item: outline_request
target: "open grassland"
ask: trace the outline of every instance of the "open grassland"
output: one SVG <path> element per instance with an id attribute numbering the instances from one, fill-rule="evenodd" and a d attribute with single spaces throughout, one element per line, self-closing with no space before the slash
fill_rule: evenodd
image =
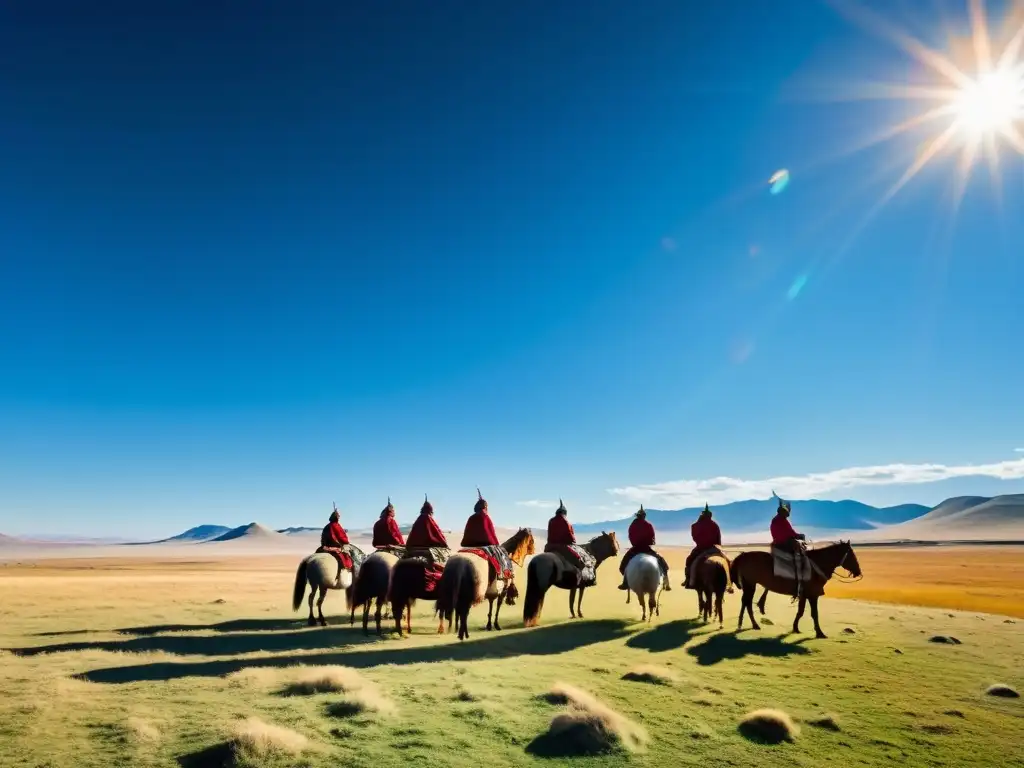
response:
<path id="1" fill-rule="evenodd" d="M 584 599 L 585 620 L 567 621 L 567 593 L 550 592 L 539 629 L 521 629 L 521 606 L 506 609 L 505 632 L 485 634 L 479 607 L 470 618 L 471 640 L 435 636 L 426 603 L 415 612 L 413 638 L 368 639 L 341 619 L 343 598 L 333 593 L 325 605 L 332 626 L 310 629 L 288 606 L 296 558 L 57 561 L 0 567 L 0 766 L 305 766 L 462 765 L 474 761 L 497 765 L 684 765 L 708 762 L 731 765 L 1006 765 L 1023 760 L 1024 699 L 985 693 L 993 683 L 1024 692 L 1024 621 L 978 612 L 989 603 L 962 603 L 969 612 L 831 600 L 822 602 L 822 622 L 830 640 L 812 640 L 809 615 L 799 637 L 786 634 L 794 612 L 787 599 L 776 596 L 768 603 L 769 626 L 735 635 L 738 596 L 726 596 L 726 631 L 694 622 L 695 597 L 678 589 L 663 598 L 660 618 L 641 626 L 638 605 L 625 606 L 613 562 L 601 567 L 601 585 Z M 990 608 L 1009 615 L 1022 600 L 1020 549 L 917 549 L 903 556 L 891 550 L 859 550 L 867 578 L 858 585 L 829 585 L 847 597 L 898 599 L 904 586 L 910 602 L 939 602 L 956 590 L 1001 599 Z M 678 585 L 681 553 L 673 552 Z"/>

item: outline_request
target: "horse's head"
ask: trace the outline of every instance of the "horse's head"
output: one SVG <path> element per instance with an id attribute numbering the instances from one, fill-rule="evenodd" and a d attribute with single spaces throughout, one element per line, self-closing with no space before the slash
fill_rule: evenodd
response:
<path id="1" fill-rule="evenodd" d="M 593 550 L 595 556 L 605 558 L 617 555 L 619 551 L 619 546 L 615 532 L 608 532 L 602 531 L 601 535 L 592 540 Z"/>
<path id="2" fill-rule="evenodd" d="M 526 557 L 535 554 L 535 542 L 531 530 L 527 528 L 520 528 L 505 546 L 506 551 L 508 551 L 510 559 L 519 566 L 522 567 Z"/>
<path id="3" fill-rule="evenodd" d="M 842 549 L 842 555 L 843 559 L 840 566 L 844 568 L 854 577 L 861 578 L 862 574 L 857 557 L 850 541 L 844 541 L 840 540 L 839 544 Z"/>

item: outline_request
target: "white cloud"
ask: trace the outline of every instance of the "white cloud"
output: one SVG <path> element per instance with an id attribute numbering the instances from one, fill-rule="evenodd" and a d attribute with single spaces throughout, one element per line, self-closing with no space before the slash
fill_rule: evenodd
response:
<path id="1" fill-rule="evenodd" d="M 1024 453 L 1024 448 L 1018 447 L 1020 448 L 1015 448 L 1014 451 L 1020 453 Z"/>
<path id="2" fill-rule="evenodd" d="M 607 489 L 609 494 L 658 508 L 675 508 L 702 505 L 706 502 L 719 504 L 754 498 L 770 499 L 773 489 L 785 498 L 805 499 L 832 492 L 860 487 L 930 483 L 957 477 L 986 477 L 1004 480 L 1024 479 L 1024 458 L 989 464 L 952 466 L 939 464 L 896 464 L 848 468 L 799 476 L 784 476 L 755 480 L 721 477 L 698 480 L 683 480 Z"/>
<path id="3" fill-rule="evenodd" d="M 558 501 L 535 500 L 516 501 L 516 505 L 536 509 L 543 509 L 547 508 L 556 509 L 559 505 Z"/>

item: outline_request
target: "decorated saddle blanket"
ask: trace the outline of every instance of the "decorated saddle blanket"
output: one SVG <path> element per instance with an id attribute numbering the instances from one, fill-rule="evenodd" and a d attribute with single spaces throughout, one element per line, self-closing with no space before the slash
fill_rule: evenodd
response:
<path id="1" fill-rule="evenodd" d="M 341 547 L 319 547 L 315 552 L 331 554 L 337 560 L 339 567 L 339 577 L 341 570 L 349 569 L 354 572 L 358 570 L 366 556 L 359 548 L 351 544 L 348 544 Z"/>
<path id="2" fill-rule="evenodd" d="M 446 548 L 438 548 L 434 547 L 426 548 L 414 548 L 406 547 L 402 559 L 421 558 L 426 559 L 430 564 L 443 566 L 447 561 L 451 554 L 451 550 Z"/>
<path id="3" fill-rule="evenodd" d="M 545 551 L 558 555 L 568 567 L 580 571 L 580 586 L 596 586 L 596 570 L 597 564 L 596 559 L 585 549 L 578 545 L 569 545 L 567 546 L 546 546 Z"/>
<path id="4" fill-rule="evenodd" d="M 460 549 L 460 553 L 467 553 L 476 555 L 484 559 L 489 563 L 492 570 L 498 580 L 511 581 L 514 575 L 513 568 L 513 563 L 507 552 L 501 546 L 487 546 Z"/>
<path id="5" fill-rule="evenodd" d="M 810 581 L 814 572 L 822 573 L 807 556 L 805 552 L 797 557 L 798 566 L 794 561 L 794 554 L 773 546 L 771 550 L 773 558 L 773 572 L 776 577 L 805 582 Z M 796 574 L 799 566 L 799 576 Z"/>
<path id="6" fill-rule="evenodd" d="M 375 552 L 381 552 L 390 554 L 400 559 L 404 558 L 406 555 L 406 547 L 399 545 L 385 545 L 383 546 L 375 547 Z"/>
<path id="7" fill-rule="evenodd" d="M 690 584 L 696 584 L 697 578 L 697 569 L 702 564 L 710 557 L 715 556 L 720 556 L 725 559 L 727 563 L 731 566 L 725 553 L 720 547 L 716 545 L 700 552 L 694 559 L 691 565 L 689 576 Z"/>

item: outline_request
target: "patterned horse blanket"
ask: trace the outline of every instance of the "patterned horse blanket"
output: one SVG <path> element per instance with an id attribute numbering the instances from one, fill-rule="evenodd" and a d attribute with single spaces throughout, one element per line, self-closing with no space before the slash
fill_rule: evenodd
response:
<path id="1" fill-rule="evenodd" d="M 558 555 L 569 568 L 577 570 L 580 574 L 580 586 L 596 586 L 596 571 L 597 563 L 596 558 L 580 545 L 556 546 L 546 545 L 544 551 Z"/>
<path id="2" fill-rule="evenodd" d="M 513 563 L 508 553 L 500 546 L 487 546 L 460 549 L 460 553 L 467 553 L 476 555 L 486 560 L 496 576 L 496 580 L 511 581 L 514 575 L 513 568 Z"/>
<path id="3" fill-rule="evenodd" d="M 332 554 L 339 565 L 336 581 L 340 579 L 341 571 L 349 568 L 354 574 L 362 564 L 366 556 L 359 548 L 351 544 L 347 544 L 340 548 L 320 546 L 315 553 L 323 553 Z"/>
<path id="4" fill-rule="evenodd" d="M 407 549 L 405 546 L 397 545 L 386 545 L 384 546 L 375 547 L 375 552 L 381 552 L 390 554 L 400 559 L 405 558 Z"/>
<path id="5" fill-rule="evenodd" d="M 424 585 L 426 594 L 431 594 L 435 590 L 443 572 L 444 566 L 451 554 L 451 550 L 444 548 L 407 548 L 401 560 L 422 559 L 427 563 L 424 574 Z"/>

